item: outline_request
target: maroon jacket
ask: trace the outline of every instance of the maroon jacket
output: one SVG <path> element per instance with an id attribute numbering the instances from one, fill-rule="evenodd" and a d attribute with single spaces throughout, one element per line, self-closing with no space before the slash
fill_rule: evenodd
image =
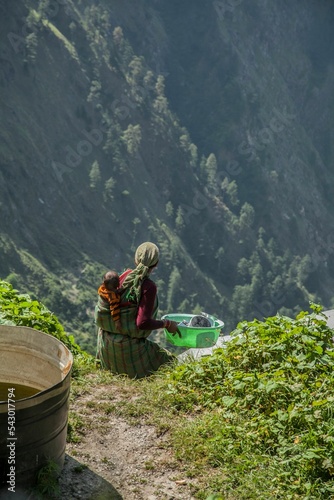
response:
<path id="1" fill-rule="evenodd" d="M 149 278 L 147 278 L 142 282 L 141 291 L 141 295 L 139 303 L 137 316 L 136 321 L 137 327 L 141 330 L 150 330 L 159 329 L 164 327 L 164 321 L 152 318 L 157 290 L 156 284 Z M 120 277 L 120 286 L 121 286 L 126 277 L 131 271 L 131 268 L 123 273 Z"/>

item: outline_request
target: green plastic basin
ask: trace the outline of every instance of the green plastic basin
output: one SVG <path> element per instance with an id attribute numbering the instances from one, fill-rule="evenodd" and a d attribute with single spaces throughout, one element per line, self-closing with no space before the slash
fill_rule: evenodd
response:
<path id="1" fill-rule="evenodd" d="M 211 327 L 193 327 L 180 324 L 178 327 L 181 335 L 181 338 L 177 333 L 173 335 L 164 329 L 167 341 L 176 346 L 192 348 L 203 348 L 210 347 L 216 344 L 219 336 L 224 325 L 224 322 L 208 314 L 207 318 L 211 321 L 212 325 Z M 179 323 L 183 321 L 189 322 L 193 318 L 194 314 L 168 314 L 163 316 L 162 319 L 166 319 L 178 322 Z"/>

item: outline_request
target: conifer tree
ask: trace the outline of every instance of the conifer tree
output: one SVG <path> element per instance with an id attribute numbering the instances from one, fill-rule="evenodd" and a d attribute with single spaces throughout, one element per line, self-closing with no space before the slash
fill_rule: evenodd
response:
<path id="1" fill-rule="evenodd" d="M 92 165 L 89 175 L 90 181 L 90 187 L 93 189 L 95 189 L 100 182 L 101 180 L 101 174 L 99 164 L 97 160 L 95 160 Z"/>
<path id="2" fill-rule="evenodd" d="M 170 275 L 169 284 L 168 283 L 167 302 L 167 307 L 169 311 L 173 311 L 174 303 L 176 303 L 175 298 L 175 297 L 179 290 L 181 281 L 181 278 L 179 270 L 175 267 L 174 267 Z"/>
<path id="3" fill-rule="evenodd" d="M 174 212 L 174 210 L 173 205 L 171 201 L 168 201 L 166 205 L 166 213 L 168 217 L 172 217 Z"/>
<path id="4" fill-rule="evenodd" d="M 112 200 L 113 198 L 113 191 L 116 183 L 114 179 L 111 176 L 105 183 L 103 197 L 104 195 L 104 201 Z"/>
<path id="5" fill-rule="evenodd" d="M 216 157 L 212 152 L 207 159 L 206 161 L 205 168 L 207 177 L 208 187 L 210 188 L 214 188 L 216 182 L 217 176 L 217 162 Z"/>
<path id="6" fill-rule="evenodd" d="M 181 232 L 185 225 L 184 219 L 184 215 L 182 207 L 178 207 L 175 221 L 175 225 L 178 232 Z"/>
<path id="7" fill-rule="evenodd" d="M 136 154 L 138 151 L 142 136 L 141 133 L 141 128 L 139 124 L 138 124 L 134 126 L 130 124 L 127 129 L 123 132 L 122 139 L 126 146 L 129 154 L 132 155 Z"/>

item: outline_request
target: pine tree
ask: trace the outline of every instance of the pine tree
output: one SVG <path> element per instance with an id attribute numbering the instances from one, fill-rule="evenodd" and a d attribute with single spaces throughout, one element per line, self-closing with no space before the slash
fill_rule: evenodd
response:
<path id="1" fill-rule="evenodd" d="M 227 177 L 223 179 L 222 186 L 221 186 L 223 190 L 226 194 L 228 199 L 231 204 L 231 205 L 235 206 L 239 205 L 238 193 L 237 184 L 235 180 L 231 181 L 229 181 Z"/>
<path id="2" fill-rule="evenodd" d="M 101 180 L 101 174 L 99 164 L 97 160 L 95 160 L 92 165 L 89 175 L 90 181 L 90 187 L 93 189 L 95 189 L 100 182 Z"/>
<path id="3" fill-rule="evenodd" d="M 173 216 L 174 210 L 173 205 L 171 201 L 168 201 L 165 208 L 166 209 L 166 213 L 168 217 L 172 217 Z"/>
<path id="4" fill-rule="evenodd" d="M 159 96 L 164 97 L 165 95 L 164 93 L 165 89 L 164 78 L 162 75 L 158 75 L 158 76 L 155 88 L 157 96 Z"/>
<path id="5" fill-rule="evenodd" d="M 217 181 L 217 162 L 216 157 L 212 152 L 207 159 L 206 161 L 205 168 L 207 177 L 208 187 L 210 188 L 214 188 Z"/>
<path id="6" fill-rule="evenodd" d="M 138 124 L 134 126 L 130 124 L 127 129 L 123 132 L 122 139 L 125 144 L 127 148 L 127 150 L 130 155 L 135 155 L 138 151 L 141 141 L 142 137 L 141 132 L 141 128 L 139 124 Z"/>
<path id="7" fill-rule="evenodd" d="M 240 213 L 239 221 L 239 225 L 241 230 L 246 229 L 251 227 L 254 221 L 255 216 L 255 212 L 253 207 L 247 202 L 245 202 L 241 208 Z"/>
<path id="8" fill-rule="evenodd" d="M 175 225 L 178 232 L 182 232 L 181 231 L 184 227 L 185 226 L 183 209 L 180 207 L 178 207 L 175 221 Z"/>
<path id="9" fill-rule="evenodd" d="M 111 176 L 105 183 L 103 197 L 104 195 L 104 201 L 112 200 L 113 198 L 113 191 L 116 183 L 114 179 Z"/>
<path id="10" fill-rule="evenodd" d="M 173 311 L 173 309 L 175 306 L 175 297 L 178 292 L 179 292 L 181 281 L 181 276 L 179 271 L 178 268 L 174 267 L 170 275 L 169 284 L 168 283 L 167 302 L 167 307 L 169 311 Z"/>

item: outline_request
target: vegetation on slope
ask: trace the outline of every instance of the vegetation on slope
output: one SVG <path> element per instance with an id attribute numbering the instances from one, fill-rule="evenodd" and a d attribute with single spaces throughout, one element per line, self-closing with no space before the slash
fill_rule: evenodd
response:
<path id="1" fill-rule="evenodd" d="M 67 335 L 63 327 L 56 316 L 47 307 L 37 300 L 32 299 L 28 294 L 20 293 L 9 283 L 0 279 L 0 324 L 5 324 L 30 327 L 54 336 L 66 345 L 70 350 L 74 357 L 74 364 L 72 373 L 74 376 L 78 375 L 79 367 L 87 366 L 93 369 L 94 365 L 94 358 L 84 351 L 76 344 L 73 336 Z"/>
<path id="2" fill-rule="evenodd" d="M 253 499 L 301 499 L 318 500 L 332 497 L 334 493 L 334 398 L 332 392 L 334 373 L 333 330 L 328 327 L 320 306 L 311 303 L 312 313 L 302 312 L 295 319 L 285 316 L 268 317 L 265 321 L 240 322 L 224 349 L 217 349 L 213 355 L 164 368 L 149 379 L 131 382 L 131 392 L 137 396 L 115 404 L 108 402 L 105 413 L 118 412 L 137 425 L 142 419 L 157 426 L 161 432 L 168 432 L 177 457 L 190 479 L 196 477 L 196 484 L 193 488 L 195 497 L 204 500 L 211 494 L 222 500 Z M 8 283 L 0 281 L 0 318 L 2 323 L 8 321 L 20 325 L 30 326 L 54 335 L 68 345 L 77 360 L 76 377 L 72 384 L 74 393 L 92 384 L 107 383 L 119 387 L 122 394 L 123 378 L 102 372 L 98 378 L 82 379 L 86 371 L 97 372 L 92 358 L 83 352 L 64 331 L 56 317 L 39 302 L 15 291 Z M 69 439 L 75 442 L 85 427 L 84 417 L 70 414 Z"/>
<path id="3" fill-rule="evenodd" d="M 309 207 L 299 192 L 297 208 L 284 198 L 283 176 L 289 179 L 289 189 L 293 190 L 296 182 L 292 176 L 297 167 L 283 162 L 278 172 L 277 149 L 289 156 L 296 143 L 303 144 L 304 138 L 299 131 L 293 143 L 286 141 L 282 150 L 279 133 L 271 145 L 260 141 L 255 152 L 261 161 L 248 162 L 248 154 L 234 153 L 247 137 L 248 130 L 259 139 L 266 123 L 262 115 L 283 120 L 278 100 L 274 110 L 267 105 L 273 101 L 263 90 L 257 97 L 258 111 L 251 108 L 250 87 L 261 81 L 250 78 L 243 95 L 244 80 L 229 38 L 223 44 L 215 4 L 204 10 L 201 2 L 189 2 L 182 7 L 176 2 L 137 3 L 131 6 L 131 17 L 125 2 L 55 2 L 27 0 L 10 4 L 11 15 L 1 16 L 2 32 L 6 34 L 6 64 L 2 79 L 1 105 L 3 112 L 1 125 L 6 144 L 1 151 L 0 215 L 2 221 L 0 273 L 15 286 L 33 293 L 54 311 L 81 346 L 93 353 L 94 347 L 91 313 L 99 280 L 109 265 L 120 271 L 132 265 L 135 246 L 148 238 L 156 241 L 162 250 L 158 278 L 161 313 L 205 310 L 223 319 L 229 330 L 241 319 L 259 318 L 278 312 L 293 314 L 307 307 L 309 300 L 330 304 L 333 244 L 317 228 L 322 211 L 306 218 L 301 211 Z M 243 51 L 255 45 L 246 41 L 257 22 L 264 25 L 243 2 L 232 12 L 245 31 L 238 41 Z M 191 35 L 184 28 L 189 13 L 196 29 Z M 307 239 L 299 238 L 299 232 L 309 224 Z M 277 94 L 281 100 L 285 96 L 283 83 Z M 147 32 L 143 28 L 146 13 L 150 22 Z M 287 5 L 281 13 L 282 19 L 289 16 Z M 259 59 L 265 80 L 267 66 Z M 203 87 L 212 90 L 201 99 Z M 191 133 L 182 123 L 194 124 Z M 165 63 L 170 75 L 162 75 Z M 162 48 L 157 62 L 156 47 Z M 182 16 L 175 23 L 175 11 Z M 308 172 L 308 185 L 314 184 Z M 278 57 L 272 64 L 281 65 Z"/>
<path id="4" fill-rule="evenodd" d="M 318 499 L 331 498 L 334 493 L 334 399 L 332 391 L 334 376 L 333 330 L 327 327 L 325 317 L 321 312 L 321 307 L 312 304 L 313 313 L 302 312 L 294 319 L 283 316 L 268 317 L 265 321 L 242 322 L 234 332 L 232 341 L 227 344 L 225 349 L 216 350 L 213 356 L 203 358 L 199 361 L 182 364 L 162 377 L 147 382 L 145 401 L 172 411 L 171 433 L 176 453 L 180 460 L 188 466 L 189 476 L 202 476 L 203 488 L 197 497 L 205 499 L 209 491 L 220 493 L 222 499 Z"/>
<path id="5" fill-rule="evenodd" d="M 333 260 L 331 186 L 330 112 L 332 108 L 331 25 L 333 6 L 308 3 L 311 12 L 321 12 L 312 23 L 312 14 L 289 3 L 275 11 L 258 0 L 251 9 L 248 2 L 241 2 L 220 15 L 223 2 L 212 2 L 204 13 L 202 2 L 152 2 L 148 11 L 139 0 L 128 12 L 126 2 L 56 2 L 27 0 L 2 7 L 2 31 L 6 36 L 1 77 L 2 135 L 0 185 L 0 214 L 2 222 L 0 273 L 17 288 L 31 292 L 58 316 L 79 344 L 94 353 L 95 341 L 92 313 L 98 282 L 107 266 L 131 267 L 135 245 L 151 238 L 161 247 L 161 264 L 157 278 L 162 312 L 207 310 L 224 320 L 229 329 L 240 319 L 262 318 L 280 312 L 285 315 L 239 325 L 236 337 L 225 350 L 199 362 L 186 364 L 135 386 L 144 393 L 145 405 L 152 398 L 151 420 L 161 418 L 154 407 L 163 407 L 165 414 L 160 426 L 170 430 L 180 459 L 189 467 L 189 475 L 200 475 L 203 486 L 196 496 L 204 499 L 210 490 L 220 492 L 225 498 L 330 498 L 333 494 L 333 479 L 332 352 L 328 348 L 332 333 L 318 317 L 302 313 L 295 321 L 286 317 L 306 308 L 309 300 L 331 303 L 332 293 Z M 82 352 L 51 312 L 37 301 L 16 293 L 8 283 L 1 282 L 1 320 L 34 327 L 58 336 L 75 353 L 75 375 L 93 368 L 93 359 Z M 130 414 L 145 415 L 148 406 L 141 407 L 123 407 Z M 170 71 L 166 85 L 160 70 L 153 71 L 154 62 Z"/>

